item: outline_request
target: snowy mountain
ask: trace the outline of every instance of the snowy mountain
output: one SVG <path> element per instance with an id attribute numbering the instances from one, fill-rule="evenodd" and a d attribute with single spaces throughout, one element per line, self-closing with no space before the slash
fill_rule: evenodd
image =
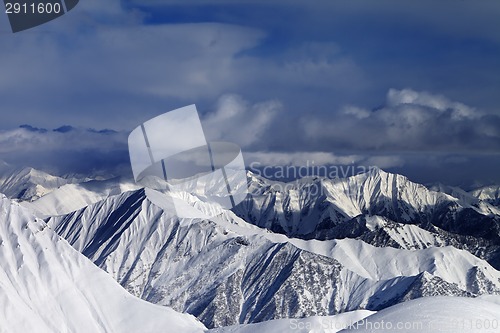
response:
<path id="1" fill-rule="evenodd" d="M 34 211 L 41 217 L 53 216 L 65 214 L 77 210 L 104 199 L 109 196 L 119 194 L 123 192 L 140 188 L 138 185 L 128 180 L 117 177 L 104 180 L 90 180 L 85 182 L 74 184 L 66 184 L 61 186 L 40 198 L 31 202 L 22 201 L 22 205 Z"/>
<path id="2" fill-rule="evenodd" d="M 0 160 L 0 192 L 12 199 L 18 199 L 26 201 L 32 201 L 41 197 L 62 185 L 69 183 L 70 180 L 51 175 L 42 171 L 28 167 L 22 168 L 16 168 Z"/>
<path id="3" fill-rule="evenodd" d="M 442 192 L 432 191 L 421 185 L 410 181 L 404 176 L 387 173 L 379 169 L 374 169 L 370 172 L 342 179 L 306 178 L 290 183 L 270 182 L 261 177 L 251 180 L 252 184 L 259 184 L 258 188 L 253 188 L 253 195 L 236 210 L 237 214 L 256 225 L 294 236 L 322 239 L 331 238 L 331 229 L 340 224 L 361 215 L 377 215 L 400 223 L 425 225 L 429 224 L 451 232 L 474 236 L 499 238 L 498 216 L 490 216 L 497 211 L 491 211 L 484 207 L 478 207 L 469 202 L 464 201 Z M 464 219 L 472 220 L 471 225 L 464 225 Z M 481 225 L 476 229 L 476 223 Z"/>
<path id="4" fill-rule="evenodd" d="M 178 313 L 169 308 L 157 306 L 133 297 L 109 276 L 78 252 L 26 209 L 0 194 L 0 331 L 17 333 L 32 332 L 42 333 L 73 332 L 147 332 L 156 333 L 164 326 L 176 332 L 203 332 L 206 328 L 192 316 Z"/>
<path id="5" fill-rule="evenodd" d="M 298 318 L 315 315 L 331 315 L 341 312 L 361 309 L 378 310 L 402 301 L 424 296 L 444 295 L 471 296 L 500 292 L 500 273 L 486 262 L 465 251 L 451 247 L 435 248 L 414 251 L 391 248 L 378 248 L 356 239 L 332 240 L 314 240 L 290 239 L 283 235 L 275 234 L 247 223 L 229 211 L 222 212 L 218 217 L 209 219 L 202 211 L 211 208 L 209 203 L 186 201 L 186 194 L 176 193 L 173 198 L 152 190 L 141 189 L 116 195 L 69 214 L 50 218 L 48 224 L 78 250 L 110 274 L 132 294 L 154 303 L 171 306 L 178 311 L 191 313 L 196 316 L 209 328 L 281 318 Z M 178 218 L 173 212 L 172 200 L 176 200 L 175 208 L 183 207 L 182 215 L 192 218 Z"/>
<path id="6" fill-rule="evenodd" d="M 163 193 L 141 188 L 126 179 L 93 180 L 76 183 L 64 179 L 50 187 L 51 175 L 17 177 L 24 185 L 16 187 L 14 181 L 8 181 L 12 189 L 36 188 L 37 182 L 47 184 L 47 191 L 42 197 L 17 195 L 17 190 L 10 192 L 12 197 L 21 199 L 20 205 L 43 217 L 50 227 L 134 295 L 149 302 L 170 307 L 177 311 L 193 314 L 209 328 L 279 319 L 282 327 L 288 322 L 283 318 L 306 318 L 317 316 L 330 316 L 352 311 L 379 311 L 409 300 L 435 296 L 474 296 L 500 294 L 500 277 L 499 210 L 487 197 L 444 186 L 429 189 L 402 176 L 376 171 L 344 179 L 306 178 L 290 183 L 270 181 L 252 173 L 248 174 L 251 195 L 231 212 L 209 202 L 207 198 L 182 192 Z M 226 183 L 200 184 L 215 191 Z M 164 188 L 165 184 L 153 179 L 150 187 Z"/>
<path id="7" fill-rule="evenodd" d="M 489 186 L 478 189 L 471 192 L 471 195 L 494 206 L 499 207 L 500 207 L 500 186 L 496 185 L 492 186 Z"/>
<path id="8" fill-rule="evenodd" d="M 387 173 L 379 169 L 375 169 L 370 172 L 343 179 L 306 178 L 290 183 L 270 181 L 256 175 L 250 175 L 252 195 L 234 209 L 235 213 L 245 220 L 258 226 L 293 237 L 308 239 L 323 239 L 353 238 L 360 239 L 379 247 L 389 246 L 398 248 L 419 249 L 434 246 L 450 245 L 467 250 L 488 261 L 496 268 L 500 268 L 500 213 L 497 208 L 485 202 L 466 194 L 460 199 L 444 192 L 430 190 L 424 186 L 410 181 L 404 176 Z"/>

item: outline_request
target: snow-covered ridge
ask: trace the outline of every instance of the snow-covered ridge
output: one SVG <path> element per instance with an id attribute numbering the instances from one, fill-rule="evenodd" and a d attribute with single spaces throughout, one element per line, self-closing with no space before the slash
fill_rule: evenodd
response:
<path id="1" fill-rule="evenodd" d="M 32 201 L 41 197 L 62 185 L 67 184 L 69 180 L 51 175 L 42 171 L 27 167 L 19 169 L 9 165 L 4 162 L 0 161 L 0 192 L 10 198 L 14 198 L 22 200 Z"/>
<path id="2" fill-rule="evenodd" d="M 376 310 L 415 297 L 438 295 L 457 295 L 468 296 L 500 292 L 500 273 L 483 260 L 477 258 L 467 252 L 450 247 L 413 251 L 373 247 L 360 240 L 347 239 L 326 241 L 290 239 L 283 235 L 270 233 L 247 223 L 228 211 L 211 220 L 203 217 L 203 211 L 209 204 L 190 205 L 185 203 L 184 217 L 196 212 L 194 217 L 178 219 L 168 207 L 157 203 L 168 201 L 164 194 L 150 190 L 137 190 L 110 197 L 73 213 L 51 218 L 49 224 L 76 248 L 109 273 L 133 294 L 151 302 L 171 306 L 178 310 L 194 314 L 209 327 L 216 327 L 278 318 L 317 315 L 329 315 L 339 312 L 366 308 Z"/>
<path id="3" fill-rule="evenodd" d="M 250 185 L 253 195 L 236 207 L 233 211 L 243 219 L 260 227 L 290 236 L 308 239 L 329 239 L 350 238 L 361 239 L 375 246 L 411 249 L 421 249 L 429 247 L 450 245 L 467 250 L 491 263 L 496 269 L 500 268 L 500 214 L 497 208 L 458 189 L 442 191 L 431 190 L 422 185 L 409 181 L 406 177 L 385 172 L 379 169 L 375 169 L 370 172 L 343 179 L 327 179 L 315 177 L 288 183 L 269 181 L 256 175 L 250 175 Z"/>
<path id="4" fill-rule="evenodd" d="M 48 223 L 75 248 L 105 270 L 132 294 L 153 303 L 170 306 L 179 311 L 194 314 L 210 328 L 273 319 L 335 314 L 339 312 L 363 309 L 379 310 L 400 302 L 422 297 L 439 295 L 472 296 L 500 293 L 500 273 L 491 265 L 500 264 L 499 223 L 498 209 L 488 202 L 458 189 L 429 189 L 402 176 L 376 171 L 344 179 L 309 178 L 286 184 L 270 181 L 249 173 L 249 187 L 253 195 L 231 212 L 186 192 L 164 193 L 139 188 L 135 184 L 119 179 L 60 185 L 36 201 L 20 203 L 47 218 Z"/>
<path id="5" fill-rule="evenodd" d="M 367 173 L 347 178 L 333 180 L 315 177 L 306 178 L 290 183 L 271 181 L 249 172 L 248 176 L 251 195 L 233 211 L 245 220 L 258 226 L 293 237 L 322 239 L 351 238 L 361 239 L 375 246 L 383 247 L 387 246 L 406 249 L 423 249 L 428 247 L 450 245 L 466 250 L 500 268 L 500 209 L 458 188 L 441 185 L 429 189 L 422 185 L 411 182 L 404 176 L 387 173 L 379 169 L 374 169 Z M 123 179 L 116 178 L 105 180 L 98 180 L 60 186 L 34 202 L 22 202 L 25 206 L 35 210 L 42 217 L 65 214 L 101 200 L 111 195 L 139 188 L 136 184 Z M 186 193 L 176 193 L 179 199 L 191 205 L 213 207 L 204 203 L 204 198 L 198 198 Z M 483 198 L 489 192 L 488 197 L 495 191 L 483 189 Z M 212 190 L 226 184 L 211 184 Z M 155 182 L 152 186 L 166 187 Z M 211 211 L 211 216 L 218 214 Z"/>
<path id="6" fill-rule="evenodd" d="M 271 182 L 261 177 L 251 177 L 253 194 L 248 200 L 237 207 L 235 212 L 246 220 L 265 228 L 286 233 L 293 236 L 321 236 L 321 230 L 328 228 L 361 215 L 379 215 L 400 223 L 438 223 L 442 209 L 452 209 L 461 211 L 466 209 L 477 215 L 485 215 L 496 213 L 474 204 L 442 192 L 430 190 L 423 185 L 412 182 L 402 175 L 387 173 L 377 168 L 369 172 L 347 178 L 338 179 L 310 178 L 288 183 Z M 446 226 L 455 232 L 458 227 L 451 224 Z"/>
<path id="7" fill-rule="evenodd" d="M 66 214 L 84 207 L 104 199 L 109 196 L 120 194 L 120 193 L 140 188 L 141 187 L 129 181 L 119 178 L 113 178 L 105 180 L 91 180 L 86 182 L 75 184 L 66 184 L 61 186 L 42 197 L 34 201 L 30 202 L 23 201 L 21 204 L 26 207 L 37 212 L 39 216 L 44 217 Z"/>
<path id="8" fill-rule="evenodd" d="M 188 315 L 177 313 L 171 309 L 154 305 L 136 298 L 129 294 L 108 275 L 75 250 L 44 223 L 18 204 L 0 194 L 0 331 L 5 332 L 21 333 L 28 332 L 46 333 L 69 332 L 117 332 L 158 332 L 158 327 L 168 327 L 177 332 L 203 332 L 205 328 L 194 318 Z"/>
<path id="9" fill-rule="evenodd" d="M 485 201 L 496 207 L 500 207 L 500 186 L 498 185 L 491 185 L 493 186 L 489 186 L 478 189 L 471 192 L 471 195 L 483 201 Z"/>

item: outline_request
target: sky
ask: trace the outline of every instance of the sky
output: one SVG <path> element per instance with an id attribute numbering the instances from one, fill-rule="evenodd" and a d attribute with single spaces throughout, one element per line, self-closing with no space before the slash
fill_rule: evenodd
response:
<path id="1" fill-rule="evenodd" d="M 500 19 L 500 2 L 493 0 L 470 1 L 466 0 L 416 1 L 402 0 L 310 1 L 288 0 L 181 0 L 81 0 L 77 7 L 64 16 L 38 27 L 14 34 L 10 30 L 6 15 L 0 15 L 0 159 L 19 165 L 27 164 L 61 173 L 111 171 L 117 173 L 130 173 L 126 141 L 128 133 L 144 121 L 175 108 L 196 103 L 207 139 L 233 141 L 241 146 L 248 166 L 253 162 L 263 165 L 373 165 L 409 176 L 413 180 L 424 183 L 441 182 L 470 188 L 500 182 Z"/>

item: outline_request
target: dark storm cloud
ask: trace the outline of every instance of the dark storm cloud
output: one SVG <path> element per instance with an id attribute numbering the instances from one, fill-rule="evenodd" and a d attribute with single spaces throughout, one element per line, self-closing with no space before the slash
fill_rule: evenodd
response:
<path id="1" fill-rule="evenodd" d="M 130 174 L 127 140 L 128 133 L 109 130 L 102 130 L 78 128 L 67 125 L 50 130 L 42 128 L 38 128 L 28 125 L 23 125 L 16 129 L 0 131 L 0 159 L 10 164 L 20 166 L 29 166 L 45 170 L 59 175 L 70 174 L 100 174 L 104 175 L 117 174 Z"/>
<path id="2" fill-rule="evenodd" d="M 17 34 L 1 34 L 2 47 L 0 51 L 0 93 L 2 116 L 1 128 L 10 128 L 26 123 L 49 127 L 64 123 L 92 127 L 103 126 L 118 129 L 129 129 L 156 114 L 181 106 L 219 95 L 234 86 L 241 77 L 238 68 L 249 70 L 245 59 L 236 59 L 236 54 L 257 44 L 265 34 L 260 30 L 241 26 L 210 23 L 148 26 L 141 23 L 136 12 L 123 9 L 118 1 L 103 2 L 94 0 L 84 2 L 74 11 L 40 28 Z"/>
<path id="3" fill-rule="evenodd" d="M 500 177 L 498 170 L 500 163 L 500 154 L 450 154 L 446 153 L 440 154 L 431 152 L 424 154 L 407 154 L 399 157 L 406 162 L 402 165 L 396 165 L 385 168 L 388 171 L 403 174 L 414 181 L 425 184 L 431 184 L 440 183 L 454 186 L 458 186 L 465 190 L 470 190 L 484 186 L 496 184 L 500 184 Z"/>
<path id="4" fill-rule="evenodd" d="M 365 31 L 366 25 L 373 30 L 379 28 L 384 29 L 388 26 L 395 28 L 402 28 L 416 26 L 420 29 L 431 31 L 436 35 L 452 35 L 458 38 L 469 37 L 500 42 L 500 36 L 495 32 L 499 25 L 497 15 L 500 10 L 500 4 L 495 0 L 470 1 L 466 0 L 423 0 L 419 1 L 403 0 L 359 0 L 355 1 L 321 0 L 310 2 L 299 0 L 241 0 L 236 3 L 230 0 L 130 0 L 126 2 L 145 8 L 152 5 L 155 9 L 162 8 L 167 8 L 177 13 L 190 9 L 203 8 L 208 16 L 217 20 L 231 21 L 240 20 L 242 24 L 248 24 L 250 20 L 255 20 L 252 24 L 270 27 L 275 27 L 283 23 L 283 19 L 288 19 L 295 14 L 295 21 L 289 22 L 287 27 L 291 34 L 296 34 L 301 31 L 306 35 L 313 31 L 317 32 L 327 27 L 334 27 L 338 24 L 351 26 L 350 30 L 342 32 L 347 36 L 360 31 Z M 256 18 L 253 13 L 261 14 L 268 9 L 276 9 L 269 17 L 261 17 L 260 22 L 256 22 Z M 335 34 L 335 32 L 323 30 L 323 36 Z M 187 19 L 195 20 L 201 17 L 191 14 Z M 402 32 L 395 31 L 386 37 L 390 38 Z M 314 20 L 314 25 L 310 24 Z"/>

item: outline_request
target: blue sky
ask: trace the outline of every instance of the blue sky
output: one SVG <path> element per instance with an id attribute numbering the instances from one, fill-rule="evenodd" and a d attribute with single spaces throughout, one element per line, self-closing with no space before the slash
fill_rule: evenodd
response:
<path id="1" fill-rule="evenodd" d="M 125 161 L 123 145 L 113 155 L 109 147 L 100 151 L 102 136 L 86 134 L 83 148 L 76 139 L 64 146 L 59 139 L 47 139 L 47 133 L 31 132 L 17 128 L 23 124 L 50 129 L 65 125 L 83 128 L 111 128 L 123 134 L 146 120 L 171 109 L 195 103 L 203 117 L 208 138 L 231 140 L 241 145 L 249 158 L 269 163 L 300 163 L 315 158 L 321 163 L 345 163 L 376 164 L 383 168 L 407 174 L 421 182 L 441 181 L 469 185 L 500 182 L 496 169 L 500 166 L 500 93 L 500 1 L 375 1 L 371 0 L 347 1 L 323 0 L 313 1 L 143 0 L 116 1 L 82 0 L 73 11 L 48 24 L 17 34 L 10 33 L 5 15 L 0 17 L 0 93 L 2 118 L 0 124 L 0 158 L 21 162 L 30 156 L 30 162 L 49 164 L 56 151 L 94 151 L 95 156 L 110 156 L 110 161 Z M 77 166 L 79 154 L 72 154 Z M 95 140 L 96 144 L 89 148 L 88 141 Z M 96 163 L 106 165 L 101 157 Z"/>

